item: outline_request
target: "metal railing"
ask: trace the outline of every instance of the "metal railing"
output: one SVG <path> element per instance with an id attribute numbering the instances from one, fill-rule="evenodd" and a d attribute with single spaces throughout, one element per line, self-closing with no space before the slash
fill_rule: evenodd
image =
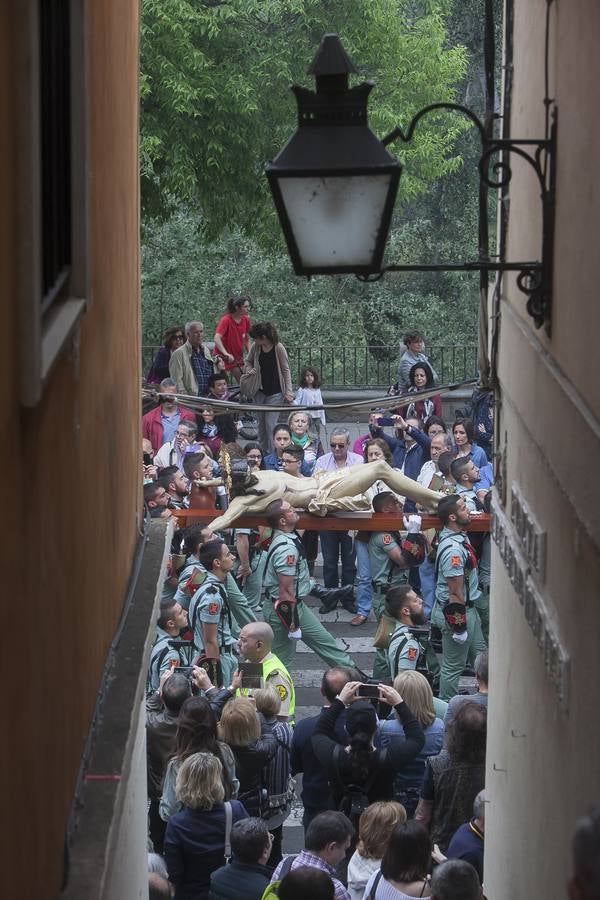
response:
<path id="1" fill-rule="evenodd" d="M 336 347 L 286 346 L 289 358 L 294 384 L 298 383 L 299 374 L 304 366 L 312 366 L 320 373 L 322 386 L 328 389 L 387 388 L 396 381 L 401 352 L 399 346 L 342 346 Z M 428 357 L 439 376 L 441 383 L 457 382 L 475 378 L 477 374 L 477 345 L 435 345 L 427 348 Z M 142 350 L 142 371 L 146 374 L 157 351 L 157 346 L 143 345 Z"/>

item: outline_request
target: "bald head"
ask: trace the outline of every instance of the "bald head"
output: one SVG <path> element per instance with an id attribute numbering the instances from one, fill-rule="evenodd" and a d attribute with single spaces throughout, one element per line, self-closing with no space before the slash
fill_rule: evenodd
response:
<path id="1" fill-rule="evenodd" d="M 354 680 L 361 680 L 359 675 L 349 668 L 341 667 L 333 667 L 325 671 L 322 679 L 321 690 L 322 695 L 331 703 L 335 697 L 339 694 L 347 682 Z"/>
<path id="2" fill-rule="evenodd" d="M 274 632 L 268 623 L 257 621 L 244 626 L 240 633 L 239 640 L 239 646 L 241 655 L 247 660 L 251 662 L 261 662 L 271 651 L 272 645 L 274 638 Z"/>

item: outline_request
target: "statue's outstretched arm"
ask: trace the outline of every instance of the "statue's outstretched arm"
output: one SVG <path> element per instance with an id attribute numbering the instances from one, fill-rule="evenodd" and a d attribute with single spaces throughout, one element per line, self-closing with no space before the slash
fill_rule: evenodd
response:
<path id="1" fill-rule="evenodd" d="M 211 529 L 216 532 L 229 528 L 238 518 L 251 510 L 255 511 L 257 502 L 263 499 L 255 496 L 240 496 L 234 498 L 231 502 L 227 510 L 220 516 L 214 519 L 210 524 Z"/>

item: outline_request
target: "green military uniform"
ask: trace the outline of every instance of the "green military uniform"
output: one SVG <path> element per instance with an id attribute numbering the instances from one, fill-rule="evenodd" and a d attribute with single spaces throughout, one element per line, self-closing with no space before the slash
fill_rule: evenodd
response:
<path id="1" fill-rule="evenodd" d="M 281 700 L 280 716 L 286 716 L 292 721 L 295 713 L 295 692 L 293 680 L 287 669 L 281 661 L 274 653 L 270 652 L 262 661 L 264 685 L 276 688 Z M 252 691 L 248 689 L 241 689 L 236 693 L 247 697 Z"/>
<path id="2" fill-rule="evenodd" d="M 296 642 L 288 637 L 288 632 L 281 623 L 273 607 L 273 602 L 279 598 L 279 575 L 291 575 L 294 579 L 294 591 L 298 604 L 297 608 L 299 624 L 302 632 L 302 640 L 331 667 L 336 666 L 354 667 L 354 663 L 350 656 L 341 650 L 332 637 L 304 601 L 310 593 L 311 580 L 301 539 L 294 533 L 287 533 L 276 530 L 267 555 L 264 578 L 264 591 L 265 597 L 263 607 L 265 621 L 272 627 L 275 636 L 272 650 L 289 671 L 292 667 Z"/>
<path id="3" fill-rule="evenodd" d="M 481 535 L 481 543 L 478 547 L 478 570 L 480 594 L 475 602 L 475 606 L 479 614 L 483 633 L 487 642 L 489 634 L 489 594 L 491 570 L 491 538 L 489 533 Z M 457 486 L 456 493 L 463 498 L 468 509 L 472 512 L 482 508 L 477 500 L 475 489 Z"/>
<path id="4" fill-rule="evenodd" d="M 459 485 L 457 485 L 456 488 L 455 493 L 463 499 L 468 510 L 472 512 L 480 509 L 474 489 Z"/>
<path id="5" fill-rule="evenodd" d="M 482 632 L 480 618 L 475 606 L 480 597 L 477 566 L 473 565 L 468 536 L 463 532 L 455 532 L 445 527 L 441 532 L 436 557 L 436 578 L 435 601 L 430 620 L 439 627 L 442 633 L 443 655 L 440 684 L 440 697 L 445 700 L 449 700 L 458 693 L 459 679 L 467 661 L 474 662 L 475 655 L 487 648 Z M 466 604 L 467 629 L 468 637 L 464 644 L 456 643 L 452 637 L 452 632 L 445 620 L 443 611 L 449 600 L 448 577 L 455 577 L 464 576 L 463 594 Z"/>
<path id="6" fill-rule="evenodd" d="M 398 532 L 385 532 L 381 533 L 373 533 L 370 538 L 368 546 L 371 567 L 373 594 L 373 609 L 378 623 L 385 610 L 385 599 L 388 589 L 408 583 L 408 577 L 409 569 L 401 569 L 392 560 L 390 554 L 396 548 L 401 549 Z M 373 677 L 382 680 L 389 680 L 390 674 L 387 656 L 384 650 L 378 649 L 375 656 L 373 672 Z"/>
<path id="7" fill-rule="evenodd" d="M 160 678 L 164 672 L 170 668 L 173 661 L 178 665 L 188 665 L 189 663 L 184 657 L 183 651 L 172 645 L 179 640 L 160 628 L 157 628 L 157 633 L 156 638 L 151 650 L 148 674 L 147 688 L 147 692 L 151 693 L 158 690 L 160 685 Z"/>
<path id="8" fill-rule="evenodd" d="M 202 624 L 217 624 L 217 640 L 219 651 L 219 657 L 222 669 L 222 680 L 225 687 L 229 686 L 234 673 L 237 667 L 237 657 L 234 652 L 235 644 L 235 638 L 231 631 L 232 626 L 231 613 L 228 600 L 228 592 L 224 584 L 213 574 L 209 573 L 205 581 L 195 593 L 191 600 L 189 610 L 189 623 L 194 635 L 194 643 L 200 655 L 205 652 L 205 646 L 202 628 Z"/>
<path id="9" fill-rule="evenodd" d="M 256 615 L 250 607 L 248 600 L 240 590 L 232 574 L 228 574 L 225 584 L 229 607 L 233 616 L 240 627 L 253 622 L 257 621 Z M 189 611 L 191 595 L 186 587 L 187 582 L 192 575 L 194 569 L 204 570 L 198 559 L 195 555 L 190 555 L 186 564 L 178 576 L 178 585 L 174 599 Z M 237 638 L 240 629 L 232 622 L 232 632 Z"/>
<path id="10" fill-rule="evenodd" d="M 426 677 L 435 691 L 439 688 L 440 665 L 429 638 L 429 628 L 425 626 L 411 626 L 397 623 L 396 628 L 392 634 L 387 652 L 387 657 L 390 676 L 393 680 L 399 672 L 404 669 L 418 670 Z"/>
<path id="11" fill-rule="evenodd" d="M 258 532 L 254 529 L 235 529 L 235 535 L 247 535 L 249 542 L 249 557 L 251 573 L 243 583 L 243 593 L 253 611 L 260 609 L 264 570 L 267 554 L 267 549 L 261 541 Z"/>
<path id="12" fill-rule="evenodd" d="M 399 671 L 408 669 L 415 670 L 421 651 L 421 646 L 419 642 L 413 635 L 408 626 L 398 622 L 392 635 L 387 652 L 390 674 L 393 680 Z"/>

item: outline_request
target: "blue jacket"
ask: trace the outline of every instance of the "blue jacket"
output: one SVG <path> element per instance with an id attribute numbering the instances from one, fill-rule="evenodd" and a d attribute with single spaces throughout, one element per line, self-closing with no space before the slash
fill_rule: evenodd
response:
<path id="1" fill-rule="evenodd" d="M 165 834 L 164 853 L 170 880 L 175 886 L 175 900 L 207 900 L 211 873 L 222 866 L 224 861 L 225 819 L 224 804 L 217 804 L 211 811 L 195 810 L 187 808 L 169 818 Z M 237 800 L 232 800 L 232 825 L 239 820 L 247 818 L 248 814 L 242 803 Z"/>
<path id="2" fill-rule="evenodd" d="M 281 460 L 274 451 L 273 453 L 266 455 L 263 460 L 264 468 L 268 470 L 281 471 L 282 467 Z M 312 466 L 304 460 L 299 470 L 304 477 L 310 477 L 312 473 Z"/>
<path id="3" fill-rule="evenodd" d="M 430 451 L 431 439 L 421 430 L 411 427 L 410 435 L 416 442 L 407 449 L 404 439 L 386 434 L 382 428 L 370 426 L 371 436 L 383 439 L 389 445 L 392 455 L 394 468 L 401 469 L 404 465 L 404 475 L 416 481 L 424 463 L 430 459 Z M 404 508 L 406 512 L 414 512 L 416 508 L 414 501 L 407 499 Z"/>
<path id="4" fill-rule="evenodd" d="M 470 863 L 477 871 L 480 881 L 483 882 L 484 838 L 475 824 L 475 820 L 471 820 L 471 822 L 461 825 L 454 834 L 449 844 L 446 854 L 449 859 L 461 859 Z"/>

